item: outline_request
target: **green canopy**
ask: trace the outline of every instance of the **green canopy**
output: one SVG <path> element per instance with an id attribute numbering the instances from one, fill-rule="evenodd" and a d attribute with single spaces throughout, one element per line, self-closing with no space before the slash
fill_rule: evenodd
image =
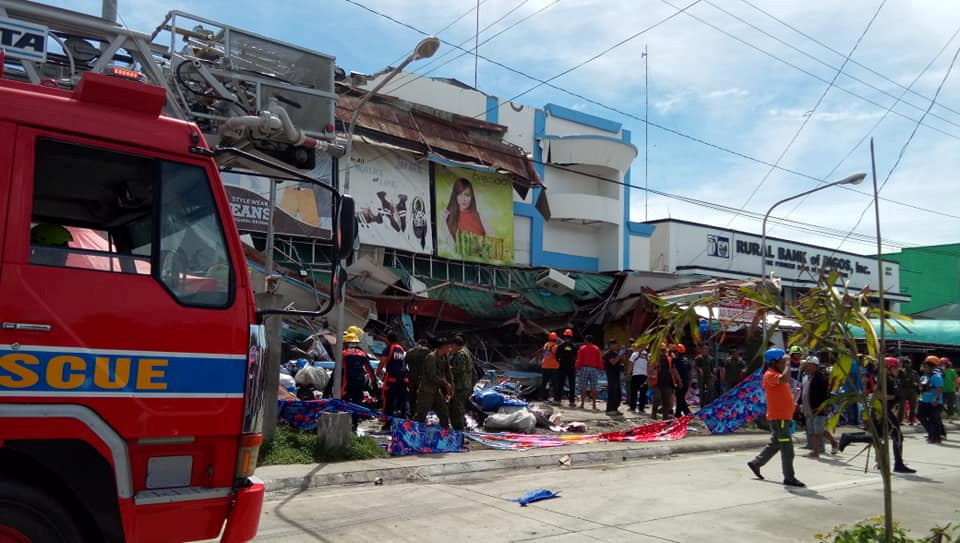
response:
<path id="1" fill-rule="evenodd" d="M 960 320 L 916 320 L 912 322 L 893 321 L 895 332 L 891 332 L 888 326 L 885 336 L 887 341 L 902 341 L 916 343 L 944 345 L 960 345 Z M 853 328 L 854 337 L 864 338 L 864 331 L 859 328 Z M 873 319 L 871 322 L 875 331 L 879 335 L 879 320 Z"/>

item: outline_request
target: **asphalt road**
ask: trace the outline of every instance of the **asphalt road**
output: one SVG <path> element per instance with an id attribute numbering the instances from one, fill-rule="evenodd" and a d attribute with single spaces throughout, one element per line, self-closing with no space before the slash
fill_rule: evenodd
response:
<path id="1" fill-rule="evenodd" d="M 814 534 L 882 513 L 881 482 L 877 470 L 864 471 L 866 455 L 852 459 L 863 447 L 855 444 L 838 456 L 815 460 L 802 457 L 798 447 L 795 465 L 797 476 L 809 486 L 802 490 L 782 486 L 778 456 L 763 469 L 766 480 L 756 480 L 744 464 L 754 453 L 701 454 L 640 460 L 614 465 L 560 467 L 456 477 L 418 483 L 328 487 L 265 502 L 258 542 L 358 542 L 375 541 L 444 542 L 479 541 L 490 543 L 507 541 L 578 542 L 711 542 L 738 541 L 781 542 L 815 541 Z M 894 475 L 894 518 L 917 536 L 934 526 L 960 521 L 960 442 L 950 441 L 938 446 L 925 444 L 919 435 L 910 435 L 905 446 L 907 463 L 919 472 L 915 475 Z M 503 498 L 520 496 L 539 487 L 559 491 L 562 497 L 522 507 Z"/>

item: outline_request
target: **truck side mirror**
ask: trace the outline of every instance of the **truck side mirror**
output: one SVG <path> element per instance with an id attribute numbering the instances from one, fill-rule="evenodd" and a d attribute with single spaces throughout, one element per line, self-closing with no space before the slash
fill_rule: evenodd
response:
<path id="1" fill-rule="evenodd" d="M 338 260 L 347 260 L 352 256 L 357 236 L 357 222 L 355 210 L 355 202 L 351 195 L 344 194 L 339 197 L 339 203 L 337 211 L 336 254 Z"/>

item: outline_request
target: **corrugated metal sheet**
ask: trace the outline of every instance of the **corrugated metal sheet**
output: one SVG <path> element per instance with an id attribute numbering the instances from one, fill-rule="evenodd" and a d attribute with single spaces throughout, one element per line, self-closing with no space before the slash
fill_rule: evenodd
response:
<path id="1" fill-rule="evenodd" d="M 502 141 L 502 134 L 506 132 L 506 127 L 454 114 L 446 115 L 442 118 L 419 109 L 411 104 L 387 97 L 378 97 L 378 101 L 370 101 L 363 105 L 357 119 L 356 128 L 379 133 L 420 145 L 424 154 L 439 153 L 452 160 L 461 160 L 465 157 L 490 168 L 507 172 L 514 177 L 514 185 L 519 194 L 525 197 L 529 188 L 542 184 L 522 148 Z M 349 123 L 360 98 L 340 93 L 336 107 L 336 118 L 345 125 Z"/>
<path id="2" fill-rule="evenodd" d="M 571 274 L 576 280 L 576 288 L 568 295 L 558 295 L 540 288 L 536 283 L 539 270 L 511 270 L 513 288 L 496 290 L 479 287 L 453 284 L 432 290 L 428 294 L 428 298 L 441 300 L 465 311 L 475 318 L 484 320 L 510 318 L 517 316 L 532 318 L 554 315 L 571 314 L 575 309 L 575 303 L 597 300 L 606 293 L 614 280 L 613 276 L 597 274 Z M 404 269 L 389 267 L 392 272 L 404 278 L 409 277 L 409 273 Z M 427 282 L 432 285 L 440 284 L 444 281 L 432 280 Z"/>

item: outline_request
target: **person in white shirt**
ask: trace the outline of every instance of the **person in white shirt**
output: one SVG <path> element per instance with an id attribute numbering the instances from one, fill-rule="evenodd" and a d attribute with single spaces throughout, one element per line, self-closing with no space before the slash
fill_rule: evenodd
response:
<path id="1" fill-rule="evenodd" d="M 630 412 L 635 412 L 639 409 L 640 413 L 645 410 L 647 397 L 647 384 L 646 386 L 648 367 L 648 352 L 642 348 L 636 342 L 633 346 L 633 352 L 630 357 L 631 376 L 628 391 L 628 404 Z"/>

